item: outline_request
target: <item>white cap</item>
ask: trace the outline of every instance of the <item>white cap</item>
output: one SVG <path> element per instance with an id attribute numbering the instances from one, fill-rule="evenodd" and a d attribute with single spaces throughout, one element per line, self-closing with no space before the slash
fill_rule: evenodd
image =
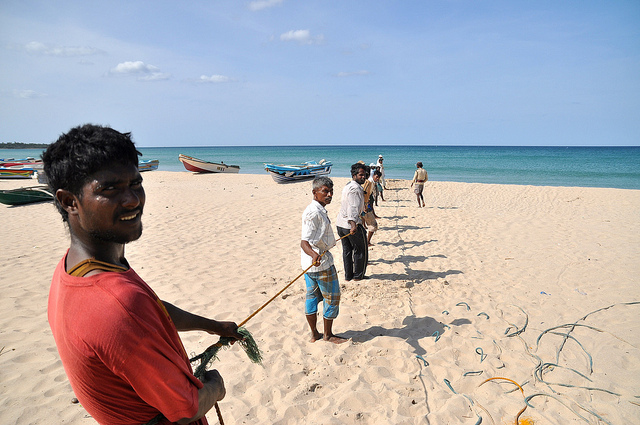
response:
<path id="1" fill-rule="evenodd" d="M 379 158 L 382 158 L 384 156 L 380 155 L 379 154 Z"/>
<path id="2" fill-rule="evenodd" d="M 376 164 L 372 163 L 368 166 L 372 167 L 376 167 Z"/>

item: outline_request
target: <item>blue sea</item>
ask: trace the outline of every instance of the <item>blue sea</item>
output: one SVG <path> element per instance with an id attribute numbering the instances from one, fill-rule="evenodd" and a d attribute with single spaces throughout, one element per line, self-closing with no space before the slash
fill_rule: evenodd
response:
<path id="1" fill-rule="evenodd" d="M 296 164 L 311 160 L 319 161 L 324 159 L 333 162 L 332 177 L 349 177 L 350 164 L 361 160 L 368 164 L 376 162 L 379 154 L 383 155 L 386 177 L 390 179 L 412 179 L 415 168 L 415 162 L 422 161 L 431 181 L 442 181 L 549 186 L 605 187 L 609 188 L 640 189 L 640 147 L 497 147 L 479 146 L 395 146 L 298 146 L 170 147 L 139 147 L 144 159 L 158 159 L 160 163 L 159 170 L 186 172 L 177 157 L 181 153 L 206 160 L 241 166 L 240 173 L 249 174 L 264 174 L 263 163 Z M 0 158 L 39 157 L 42 151 L 38 149 L 0 149 Z"/>

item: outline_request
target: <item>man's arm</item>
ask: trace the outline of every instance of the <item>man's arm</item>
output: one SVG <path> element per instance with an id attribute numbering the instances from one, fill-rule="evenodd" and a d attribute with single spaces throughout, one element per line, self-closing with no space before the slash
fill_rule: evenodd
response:
<path id="1" fill-rule="evenodd" d="M 360 217 L 364 203 L 364 194 L 361 187 L 357 183 L 353 182 L 360 190 L 356 189 L 352 185 L 351 190 L 347 193 L 346 199 L 343 199 L 347 206 L 346 211 L 346 217 L 353 231 L 352 233 L 355 233 L 355 228 L 358 221 Z M 351 223 L 353 220 L 353 224 Z"/>
<path id="2" fill-rule="evenodd" d="M 301 244 L 300 245 L 303 251 L 312 258 L 312 265 L 317 266 L 321 265 L 319 260 L 320 254 L 319 254 L 312 248 L 310 243 L 306 240 L 301 240 Z"/>
<path id="3" fill-rule="evenodd" d="M 207 332 L 211 334 L 216 334 L 225 337 L 229 337 L 240 340 L 244 337 L 237 332 L 238 327 L 236 323 L 232 322 L 221 322 L 214 320 L 205 318 L 185 311 L 165 301 L 162 301 L 167 311 L 178 331 L 189 331 L 198 330 Z"/>
<path id="4" fill-rule="evenodd" d="M 223 399 L 226 395 L 226 391 L 222 377 L 217 370 L 210 370 L 205 373 L 204 380 L 204 386 L 198 390 L 198 410 L 195 416 L 181 419 L 177 423 L 181 425 L 186 425 L 195 421 L 203 417 L 214 405 L 218 401 Z"/>
<path id="5" fill-rule="evenodd" d="M 225 337 L 230 337 L 239 340 L 244 337 L 237 332 L 238 327 L 236 323 L 232 322 L 221 322 L 214 320 L 205 318 L 185 311 L 165 301 L 162 301 L 165 307 L 178 331 L 186 331 L 199 330 Z M 177 423 L 181 425 L 189 424 L 203 417 L 214 405 L 218 401 L 223 399 L 226 395 L 226 391 L 222 377 L 217 370 L 212 370 L 205 372 L 203 379 L 203 387 L 198 390 L 198 410 L 195 416 L 181 419 Z"/>
<path id="6" fill-rule="evenodd" d="M 350 226 L 350 234 L 355 234 L 357 229 L 357 225 L 355 221 L 351 220 L 348 221 L 348 222 Z"/>

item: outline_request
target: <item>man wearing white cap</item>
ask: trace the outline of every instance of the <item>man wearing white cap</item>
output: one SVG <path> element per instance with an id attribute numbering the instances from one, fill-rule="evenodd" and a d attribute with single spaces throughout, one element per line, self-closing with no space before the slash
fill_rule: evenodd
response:
<path id="1" fill-rule="evenodd" d="M 380 179 L 382 185 L 385 190 L 387 189 L 383 161 L 383 156 L 379 155 L 376 166 L 379 167 L 380 173 L 381 171 L 382 176 Z"/>

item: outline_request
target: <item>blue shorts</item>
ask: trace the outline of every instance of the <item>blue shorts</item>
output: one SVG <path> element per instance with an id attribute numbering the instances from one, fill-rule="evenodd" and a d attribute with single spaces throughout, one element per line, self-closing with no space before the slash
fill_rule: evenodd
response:
<path id="1" fill-rule="evenodd" d="M 333 264 L 330 268 L 319 272 L 305 274 L 306 288 L 305 315 L 317 314 L 318 308 L 318 303 L 323 302 L 324 311 L 322 316 L 326 319 L 335 319 L 339 313 L 340 289 L 337 273 Z"/>

